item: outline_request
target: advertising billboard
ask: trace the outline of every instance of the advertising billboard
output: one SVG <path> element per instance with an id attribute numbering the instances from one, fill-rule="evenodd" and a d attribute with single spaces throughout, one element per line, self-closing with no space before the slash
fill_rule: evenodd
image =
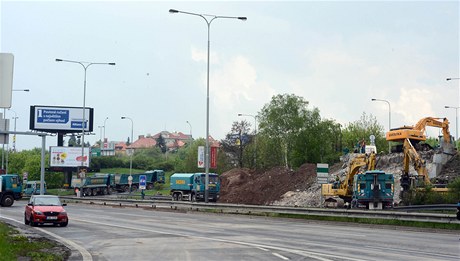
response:
<path id="1" fill-rule="evenodd" d="M 39 106 L 35 105 L 30 107 L 30 130 L 34 130 L 50 132 L 58 132 L 75 133 L 82 132 L 83 126 L 82 127 L 83 117 L 83 107 L 71 107 L 49 106 Z M 94 112 L 93 108 L 85 108 L 85 132 L 93 132 L 93 116 Z"/>
<path id="2" fill-rule="evenodd" d="M 85 146 L 83 157 L 82 156 L 82 147 L 68 147 L 50 146 L 50 167 L 81 167 L 79 166 L 89 167 L 90 159 L 89 154 L 90 156 L 90 148 Z M 83 161 L 83 166 L 82 164 Z"/>

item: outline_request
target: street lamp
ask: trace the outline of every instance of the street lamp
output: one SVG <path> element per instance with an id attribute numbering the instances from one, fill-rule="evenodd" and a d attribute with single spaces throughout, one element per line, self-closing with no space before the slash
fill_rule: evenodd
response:
<path id="1" fill-rule="evenodd" d="M 189 125 L 190 129 L 190 136 L 191 144 L 193 139 L 192 136 L 192 126 L 190 122 L 188 121 L 185 122 Z"/>
<path id="2" fill-rule="evenodd" d="M 13 117 L 14 121 L 14 132 L 16 132 L 16 124 L 17 118 L 18 120 L 17 114 L 14 110 L 10 109 L 8 109 L 8 110 L 13 112 L 15 116 Z M 13 136 L 13 147 L 12 149 L 14 153 L 16 151 L 15 147 L 16 143 L 16 133 L 14 133 Z"/>
<path id="3" fill-rule="evenodd" d="M 105 126 L 98 126 L 98 127 L 100 131 L 100 141 L 99 139 L 101 146 L 102 144 L 102 131 L 104 127 Z"/>
<path id="4" fill-rule="evenodd" d="M 69 60 L 59 59 L 55 59 L 56 62 L 62 62 L 75 63 L 79 64 L 83 67 L 84 71 L 84 87 L 83 98 L 82 119 L 82 129 L 81 150 L 81 169 L 82 167 L 83 169 L 85 160 L 84 159 L 84 147 L 85 145 L 84 140 L 86 121 L 85 115 L 86 109 L 86 96 L 87 68 L 92 65 L 115 65 L 115 63 L 100 63 L 84 62 Z"/>
<path id="5" fill-rule="evenodd" d="M 254 137 L 254 143 L 255 147 L 254 154 L 254 165 L 256 169 L 257 150 L 257 115 L 243 114 L 239 113 L 238 116 L 246 116 L 253 117 L 254 119 L 254 128 L 255 132 Z"/>
<path id="6" fill-rule="evenodd" d="M 130 146 L 131 146 L 130 153 L 130 177 L 132 173 L 132 161 L 133 149 L 131 145 L 132 145 L 133 143 L 133 120 L 129 117 L 122 116 L 121 119 L 129 119 L 131 122 L 131 135 Z"/>
<path id="7" fill-rule="evenodd" d="M 106 123 L 107 119 L 109 119 L 107 116 L 104 121 L 104 126 L 103 124 L 104 129 L 103 140 L 105 143 L 105 137 L 106 137 L 105 133 L 106 127 Z"/>
<path id="8" fill-rule="evenodd" d="M 244 21 L 248 18 L 244 17 L 220 16 L 204 14 L 201 14 L 170 9 L 169 12 L 174 14 L 175 13 L 180 13 L 189 15 L 198 16 L 204 19 L 207 25 L 207 37 L 208 41 L 207 50 L 207 88 L 206 111 L 206 135 L 205 158 L 205 203 L 208 203 L 209 189 L 209 146 L 210 148 L 209 141 L 209 78 L 210 72 L 209 74 L 210 62 L 210 26 L 212 22 L 216 19 L 221 18 L 232 19 L 236 19 Z"/>
<path id="9" fill-rule="evenodd" d="M 386 102 L 388 104 L 389 110 L 389 132 L 391 129 L 391 106 L 389 101 L 380 99 L 376 99 L 372 98 L 371 100 L 373 101 L 377 101 Z M 391 152 L 391 145 L 389 141 L 388 143 L 388 150 L 390 154 Z"/>
<path id="10" fill-rule="evenodd" d="M 448 108 L 455 109 L 456 117 L 455 115 L 456 119 L 456 145 L 459 145 L 458 144 L 458 140 L 459 136 L 458 131 L 458 110 L 460 107 L 450 106 L 445 106 L 445 108 Z M 459 146 L 457 146 L 455 146 L 457 147 Z"/>

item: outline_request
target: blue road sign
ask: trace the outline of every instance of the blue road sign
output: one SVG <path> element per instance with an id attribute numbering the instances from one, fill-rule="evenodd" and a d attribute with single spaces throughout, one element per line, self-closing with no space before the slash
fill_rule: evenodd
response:
<path id="1" fill-rule="evenodd" d="M 139 188 L 142 189 L 146 189 L 146 175 L 140 175 L 139 178 Z"/>

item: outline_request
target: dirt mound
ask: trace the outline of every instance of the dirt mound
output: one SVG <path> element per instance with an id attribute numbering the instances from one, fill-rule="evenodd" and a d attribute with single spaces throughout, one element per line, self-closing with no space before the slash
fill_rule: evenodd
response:
<path id="1" fill-rule="evenodd" d="M 221 192 L 219 202 L 222 203 L 247 204 L 265 205 L 272 204 L 273 202 L 281 199 L 282 195 L 289 191 L 296 191 L 305 190 L 311 186 L 316 180 L 316 164 L 303 164 L 296 172 L 282 167 L 277 167 L 267 171 L 254 171 L 246 168 L 238 169 L 233 169 L 221 175 Z"/>
<path id="2" fill-rule="evenodd" d="M 460 177 L 460 157 L 457 153 L 457 155 L 448 161 L 443 167 L 440 174 L 438 176 L 439 179 L 445 180 L 449 183 L 456 179 Z"/>

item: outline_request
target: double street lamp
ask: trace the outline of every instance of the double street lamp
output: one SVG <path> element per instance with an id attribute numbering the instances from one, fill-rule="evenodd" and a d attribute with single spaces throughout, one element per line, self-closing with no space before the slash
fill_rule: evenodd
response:
<path id="1" fill-rule="evenodd" d="M 82 131 L 81 137 L 82 135 L 81 142 L 81 168 L 84 168 L 85 159 L 84 156 L 84 149 L 85 145 L 84 138 L 85 134 L 86 118 L 86 100 L 87 70 L 89 66 L 94 65 L 115 65 L 115 63 L 100 63 L 84 62 L 69 60 L 59 59 L 55 59 L 56 62 L 64 62 L 80 64 L 83 67 L 84 71 L 84 85 L 83 98 L 82 119 L 82 128 L 81 133 Z"/>
<path id="2" fill-rule="evenodd" d="M 232 19 L 236 19 L 244 21 L 248 19 L 245 17 L 222 16 L 203 14 L 181 11 L 173 9 L 170 9 L 169 12 L 174 14 L 179 13 L 196 16 L 200 17 L 204 19 L 207 25 L 207 37 L 208 41 L 207 50 L 207 88 L 206 111 L 206 136 L 205 159 L 205 203 L 208 203 L 209 189 L 209 156 L 210 152 L 209 147 L 210 147 L 209 142 L 209 82 L 210 76 L 209 78 L 210 58 L 210 26 L 212 22 L 216 19 L 221 18 Z"/>
<path id="3" fill-rule="evenodd" d="M 386 102 L 388 104 L 389 110 L 389 132 L 391 129 L 391 106 L 389 101 L 385 100 L 372 98 L 371 100 L 373 101 L 377 101 Z M 391 145 L 389 141 L 388 144 L 388 152 L 391 153 Z"/>
<path id="4" fill-rule="evenodd" d="M 256 167 L 257 151 L 257 121 L 257 117 L 256 115 L 244 114 L 239 113 L 238 116 L 244 116 L 253 117 L 254 119 L 254 144 L 255 148 L 254 153 L 254 167 Z"/>
<path id="5" fill-rule="evenodd" d="M 131 131 L 130 146 L 131 146 L 130 151 L 130 177 L 132 173 L 132 160 L 133 150 L 132 146 L 133 142 L 133 122 L 132 118 L 123 116 L 122 115 L 121 119 L 127 119 L 131 121 Z"/>

